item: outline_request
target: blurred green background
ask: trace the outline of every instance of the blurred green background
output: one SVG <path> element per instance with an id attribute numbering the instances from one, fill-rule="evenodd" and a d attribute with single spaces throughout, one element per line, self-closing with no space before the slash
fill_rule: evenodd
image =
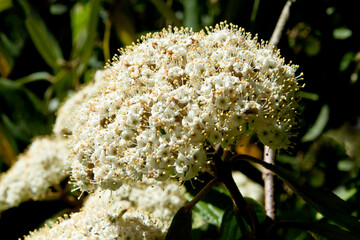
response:
<path id="1" fill-rule="evenodd" d="M 91 81 L 96 70 L 101 69 L 118 50 L 136 41 L 143 34 L 160 30 L 167 25 L 192 27 L 196 31 L 225 20 L 240 26 L 267 41 L 270 37 L 286 1 L 245 0 L 68 0 L 0 0 L 0 172 L 6 171 L 16 160 L 16 155 L 20 153 L 30 144 L 33 137 L 40 135 L 49 135 L 55 120 L 56 112 L 62 101 L 82 84 Z M 355 216 L 359 218 L 360 206 L 359 178 L 360 156 L 360 100 L 359 83 L 360 59 L 360 10 L 354 6 L 355 0 L 298 0 L 292 6 L 289 18 L 278 46 L 287 62 L 291 60 L 300 66 L 298 73 L 303 72 L 306 86 L 301 93 L 303 100 L 301 104 L 302 117 L 299 126 L 300 131 L 294 149 L 277 154 L 276 162 L 297 173 L 300 181 L 307 181 L 312 185 L 334 191 L 349 203 Z M 15 239 L 35 228 L 47 218 L 67 207 L 66 203 L 53 201 L 48 203 L 27 203 L 3 213 L 0 219 L 0 235 L 8 231 L 8 227 L 16 222 L 17 231 L 10 233 L 7 239 Z M 276 184 L 277 208 L 279 218 L 292 218 L 316 221 L 320 219 L 317 213 L 278 180 Z M 280 233 L 286 239 L 312 239 L 309 234 L 293 230 Z M 258 181 L 257 176 L 248 176 Z"/>

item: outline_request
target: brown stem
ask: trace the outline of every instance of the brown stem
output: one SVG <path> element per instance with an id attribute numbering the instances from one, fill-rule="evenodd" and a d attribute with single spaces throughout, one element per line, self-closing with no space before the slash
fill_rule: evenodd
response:
<path id="1" fill-rule="evenodd" d="M 202 188 L 200 192 L 189 202 L 184 206 L 185 211 L 190 211 L 196 204 L 198 202 L 207 194 L 210 190 L 218 181 L 217 177 L 215 177 L 209 182 L 207 184 L 204 188 Z"/>
<path id="2" fill-rule="evenodd" d="M 238 210 L 236 213 L 245 219 L 245 220 L 249 225 L 254 235 L 256 231 L 256 222 L 250 215 L 248 211 L 246 202 L 243 197 L 233 179 L 231 169 L 231 155 L 229 151 L 224 151 L 220 146 L 216 146 L 216 153 L 214 156 L 214 160 L 216 171 L 217 176 L 219 181 L 223 182 L 225 186 L 229 191 L 234 202 Z M 240 228 L 242 228 L 242 220 L 238 218 Z M 219 156 L 223 156 L 223 160 L 221 157 Z"/>
<path id="3" fill-rule="evenodd" d="M 263 171 L 263 175 L 262 175 L 264 182 L 264 192 L 265 198 L 264 200 L 265 204 L 265 208 L 267 216 L 273 220 L 275 219 L 275 211 L 274 190 L 274 175 L 271 170 L 265 169 Z M 270 147 L 266 146 L 264 148 L 264 160 L 265 162 L 270 164 L 274 164 L 274 152 Z"/>
<path id="4" fill-rule="evenodd" d="M 275 220 L 275 212 L 274 189 L 274 175 L 270 170 L 266 169 L 263 172 L 264 187 L 265 203 L 265 209 L 267 214 L 271 219 Z M 290 15 L 290 8 L 293 0 L 288 0 L 285 5 L 278 20 L 277 24 L 274 30 L 269 43 L 275 47 L 276 47 L 279 42 L 285 25 Z M 264 146 L 264 161 L 270 164 L 274 164 L 274 152 L 269 146 Z"/>

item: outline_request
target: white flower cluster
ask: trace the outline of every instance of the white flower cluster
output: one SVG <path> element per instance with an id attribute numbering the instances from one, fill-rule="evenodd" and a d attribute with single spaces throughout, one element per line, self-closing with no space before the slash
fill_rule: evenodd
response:
<path id="1" fill-rule="evenodd" d="M 82 190 L 92 191 L 97 188 L 117 190 L 126 179 L 141 180 L 143 176 L 160 180 L 175 176 L 181 180 L 188 180 L 198 175 L 200 171 L 206 170 L 210 161 L 207 156 L 207 151 L 219 143 L 225 148 L 235 143 L 241 135 L 255 132 L 261 142 L 275 149 L 288 147 L 292 136 L 291 129 L 296 123 L 297 91 L 299 87 L 295 73 L 297 66 L 285 64 L 278 52 L 264 42 L 258 43 L 256 39 L 236 26 L 223 23 L 204 32 L 195 33 L 187 29 L 170 29 L 143 37 L 141 42 L 122 51 L 121 56 L 115 58 L 106 75 L 106 86 L 83 104 L 75 118 L 72 147 L 71 159 L 72 175 Z"/>
<path id="2" fill-rule="evenodd" d="M 7 172 L 2 174 L 0 178 L 0 212 L 12 207 L 16 207 L 22 202 L 30 200 L 36 200 L 40 199 L 48 194 L 49 187 L 60 183 L 67 175 L 65 171 L 65 165 L 64 161 L 69 153 L 66 141 L 47 138 L 39 138 L 34 140 L 27 151 L 19 156 L 17 161 Z"/>
<path id="3" fill-rule="evenodd" d="M 132 186 L 125 186 L 114 192 L 108 191 L 103 192 L 99 191 L 89 197 L 81 211 L 73 214 L 69 217 L 61 220 L 50 227 L 46 227 L 32 233 L 24 239 L 54 239 L 66 239 L 70 240 L 93 239 L 99 239 L 108 240 L 113 239 L 122 240 L 141 240 L 164 239 L 171 220 L 174 215 L 184 202 L 184 191 L 179 189 L 179 185 L 176 183 L 163 182 L 165 183 L 154 183 L 154 185 L 149 185 L 147 180 L 147 183 L 137 183 Z M 157 215 L 151 211 L 155 208 L 159 211 L 164 211 L 165 215 Z M 148 202 L 143 199 L 145 195 Z M 139 196 L 134 195 L 139 194 Z"/>
<path id="4" fill-rule="evenodd" d="M 75 124 L 71 121 L 76 114 L 77 110 L 86 99 L 96 94 L 97 90 L 101 88 L 105 82 L 104 77 L 107 71 L 97 71 L 95 75 L 95 83 L 88 85 L 67 99 L 60 109 L 53 129 L 54 136 L 35 139 L 26 152 L 18 156 L 18 160 L 7 172 L 2 174 L 0 180 L 0 212 L 12 207 L 16 207 L 22 202 L 30 200 L 39 200 L 48 196 L 49 191 L 49 187 L 58 184 L 68 176 L 69 169 L 66 168 L 66 161 L 69 154 L 68 147 L 69 142 L 64 136 L 71 134 L 72 128 Z"/>
<path id="5" fill-rule="evenodd" d="M 99 89 L 103 87 L 105 83 L 104 77 L 106 74 L 106 70 L 98 70 L 95 74 L 94 79 L 94 83 L 90 83 L 82 88 L 82 89 L 76 92 L 65 101 L 62 105 L 58 111 L 55 124 L 53 130 L 54 135 L 58 138 L 62 138 L 65 136 L 72 134 L 72 129 L 75 124 L 74 120 L 78 111 L 84 101 L 85 101 L 89 98 L 95 95 Z"/>

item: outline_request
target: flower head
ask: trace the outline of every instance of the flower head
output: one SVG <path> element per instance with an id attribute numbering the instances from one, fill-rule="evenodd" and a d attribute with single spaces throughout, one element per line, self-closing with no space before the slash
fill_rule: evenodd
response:
<path id="1" fill-rule="evenodd" d="M 91 83 L 85 86 L 81 89 L 75 93 L 70 96 L 62 105 L 57 113 L 57 116 L 55 124 L 53 128 L 53 132 L 56 138 L 61 138 L 72 134 L 72 130 L 77 120 L 77 111 L 86 100 L 96 95 L 98 90 L 102 88 L 105 84 L 104 76 L 106 75 L 106 70 L 98 70 L 95 74 L 95 79 L 94 83 Z"/>
<path id="2" fill-rule="evenodd" d="M 142 239 L 146 240 L 164 239 L 171 220 L 184 202 L 184 189 L 179 191 L 179 184 L 168 182 L 152 182 L 146 179 L 145 183 L 136 183 L 131 186 L 124 186 L 114 192 L 108 191 L 98 191 L 94 194 L 89 196 L 84 205 L 81 211 L 58 221 L 50 226 L 44 227 L 30 234 L 24 239 L 67 239 L 71 240 L 86 239 L 104 239 L 108 240 L 113 239 Z"/>
<path id="3" fill-rule="evenodd" d="M 295 73 L 297 66 L 284 63 L 278 52 L 264 42 L 258 43 L 257 39 L 236 26 L 223 23 L 212 28 L 196 33 L 186 29 L 171 28 L 143 37 L 141 42 L 123 50 L 121 56 L 115 58 L 108 70 L 106 77 L 106 86 L 96 95 L 88 99 L 79 110 L 75 122 L 71 158 L 72 174 L 82 190 L 92 190 L 98 187 L 116 190 L 127 179 L 140 180 L 145 176 L 159 180 L 176 177 L 182 180 L 189 180 L 208 167 L 209 160 L 205 151 L 220 143 L 225 149 L 235 143 L 239 137 L 250 132 L 255 132 L 261 142 L 273 148 L 286 148 L 290 145 L 291 129 L 295 124 L 296 93 L 299 88 Z"/>
<path id="4" fill-rule="evenodd" d="M 16 207 L 22 202 L 30 200 L 37 200 L 46 196 L 49 192 L 49 187 L 60 183 L 67 175 L 64 170 L 66 169 L 65 162 L 69 153 L 66 144 L 68 143 L 64 140 L 45 138 L 36 138 L 28 149 L 23 154 L 19 155 L 16 162 L 7 172 L 2 174 L 0 178 L 0 212 L 12 207 Z"/>

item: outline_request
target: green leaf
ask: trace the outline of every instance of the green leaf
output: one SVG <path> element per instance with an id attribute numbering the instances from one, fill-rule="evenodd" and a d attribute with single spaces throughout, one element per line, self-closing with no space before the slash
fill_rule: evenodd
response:
<path id="1" fill-rule="evenodd" d="M 333 37 L 336 39 L 343 40 L 348 38 L 352 36 L 352 31 L 350 29 L 343 27 L 339 28 L 337 28 L 333 30 Z"/>
<path id="2" fill-rule="evenodd" d="M 264 206 L 263 206 L 255 200 L 251 198 L 247 197 L 244 197 L 245 201 L 246 201 L 247 205 L 251 205 L 254 210 L 255 213 L 257 218 L 258 222 L 261 223 L 267 218 L 266 212 Z"/>
<path id="3" fill-rule="evenodd" d="M 66 5 L 62 4 L 52 4 L 50 7 L 50 13 L 54 15 L 60 15 L 65 13 L 68 9 Z"/>
<path id="4" fill-rule="evenodd" d="M 340 71 L 344 71 L 348 68 L 350 64 L 353 60 L 355 56 L 355 53 L 353 52 L 348 52 L 346 53 L 345 53 L 341 61 L 340 62 L 339 69 Z"/>
<path id="5" fill-rule="evenodd" d="M 100 0 L 91 0 L 90 2 L 90 6 L 91 12 L 90 10 L 90 15 L 87 27 L 87 36 L 86 40 L 84 44 L 84 48 L 82 50 L 83 62 L 86 63 L 90 58 L 92 54 L 94 46 L 95 39 L 97 34 L 97 28 L 99 15 L 100 9 Z"/>
<path id="6" fill-rule="evenodd" d="M 311 36 L 310 35 L 306 41 L 306 44 L 304 46 L 304 50 L 308 56 L 315 56 L 320 53 L 321 47 L 321 43 L 319 39 L 315 37 Z"/>
<path id="7" fill-rule="evenodd" d="M 243 160 L 256 163 L 261 165 L 266 168 L 272 171 L 279 177 L 295 192 L 300 196 L 309 204 L 326 217 L 335 222 L 347 228 L 351 231 L 360 235 L 360 222 L 351 216 L 351 210 L 345 201 L 344 201 L 333 193 L 319 188 L 313 188 L 306 184 L 300 184 L 298 180 L 293 173 L 279 166 L 273 165 L 249 156 L 243 155 L 238 155 L 232 158 L 233 164 L 236 164 L 236 161 Z"/>
<path id="8" fill-rule="evenodd" d="M 220 240 L 239 239 L 240 239 L 242 235 L 241 230 L 239 227 L 237 219 L 233 210 L 232 206 L 225 211 L 225 212 L 222 219 L 220 232 L 221 234 Z"/>
<path id="9" fill-rule="evenodd" d="M 56 77 L 56 81 L 54 82 L 55 90 L 56 97 L 61 101 L 65 98 L 69 89 L 72 88 L 73 84 L 73 75 L 71 71 L 67 69 L 62 69 L 62 70 L 58 72 L 58 74 L 54 77 Z"/>
<path id="10" fill-rule="evenodd" d="M 25 21 L 26 27 L 35 46 L 47 64 L 55 70 L 59 67 L 59 63 L 63 58 L 60 46 L 52 34 L 48 30 L 45 24 L 42 19 L 33 14 L 29 16 Z"/>
<path id="11" fill-rule="evenodd" d="M 97 34 L 97 28 L 99 20 L 100 4 L 101 0 L 91 0 L 85 5 L 79 3 L 75 5 L 71 11 L 71 24 L 73 32 L 73 50 L 71 54 L 71 59 L 76 60 L 81 60 L 76 71 L 73 77 L 76 79 L 83 74 L 93 53 L 94 48 Z"/>
<path id="12" fill-rule="evenodd" d="M 4 11 L 12 7 L 13 6 L 12 4 L 12 0 L 1 0 L 0 3 L 0 14 L 3 10 Z"/>
<path id="13" fill-rule="evenodd" d="M 37 97 L 34 93 L 26 88 L 23 87 L 22 89 L 32 103 L 36 110 L 44 114 L 46 112 L 47 108 L 45 106 L 44 102 Z"/>
<path id="14" fill-rule="evenodd" d="M 15 81 L 3 78 L 0 78 L 0 93 L 1 91 L 16 90 L 20 88 L 20 85 Z"/>
<path id="15" fill-rule="evenodd" d="M 184 0 L 183 4 L 184 8 L 184 26 L 187 27 L 191 28 L 195 31 L 198 31 L 199 29 L 198 16 L 198 1 L 196 0 Z"/>
<path id="16" fill-rule="evenodd" d="M 72 35 L 72 40 L 73 46 L 77 45 L 79 41 L 80 42 L 83 43 L 86 38 L 86 31 L 87 25 L 89 21 L 90 15 L 90 5 L 89 1 L 88 3 L 77 2 L 73 7 L 70 12 L 71 25 Z M 83 46 L 81 45 L 79 44 L 79 46 Z"/>
<path id="17" fill-rule="evenodd" d="M 193 211 L 199 215 L 200 215 L 203 221 L 212 224 L 216 226 L 220 226 L 222 217 L 225 211 L 215 206 L 210 203 L 203 201 L 199 201 L 194 207 Z M 186 198 L 189 202 L 193 197 L 188 194 L 186 194 Z"/>
<path id="18" fill-rule="evenodd" d="M 306 99 L 314 101 L 318 101 L 319 99 L 319 95 L 315 93 L 307 92 L 303 91 L 299 91 L 299 93 L 300 97 Z"/>
<path id="19" fill-rule="evenodd" d="M 183 207 L 178 210 L 178 211 L 175 215 L 170 226 L 166 236 L 164 240 L 182 240 L 186 239 L 187 240 L 191 240 L 192 217 L 192 213 L 191 210 L 187 210 Z"/>
<path id="20" fill-rule="evenodd" d="M 10 134 L 20 139 L 25 142 L 29 140 L 28 139 L 27 133 L 20 128 L 9 119 L 7 115 L 3 114 L 2 113 L 1 118 L 5 128 L 6 129 L 8 130 Z"/>
<path id="21" fill-rule="evenodd" d="M 9 50 L 8 45 L 7 47 L 4 43 L 4 39 L 5 41 L 6 37 L 3 37 L 3 34 L 0 34 L 0 75 L 4 77 L 7 77 L 10 73 L 13 67 L 14 63 L 14 58 L 11 53 L 11 50 Z"/>
<path id="22" fill-rule="evenodd" d="M 324 129 L 329 119 L 329 106 L 327 105 L 323 105 L 315 123 L 314 124 L 307 133 L 303 136 L 302 141 L 303 142 L 313 141 L 314 140 L 320 136 Z"/>
<path id="23" fill-rule="evenodd" d="M 23 86 L 25 84 L 33 82 L 40 81 L 44 80 L 52 82 L 51 81 L 53 80 L 53 76 L 50 74 L 46 72 L 35 72 L 25 77 L 15 80 L 15 81 L 19 86 Z"/>

